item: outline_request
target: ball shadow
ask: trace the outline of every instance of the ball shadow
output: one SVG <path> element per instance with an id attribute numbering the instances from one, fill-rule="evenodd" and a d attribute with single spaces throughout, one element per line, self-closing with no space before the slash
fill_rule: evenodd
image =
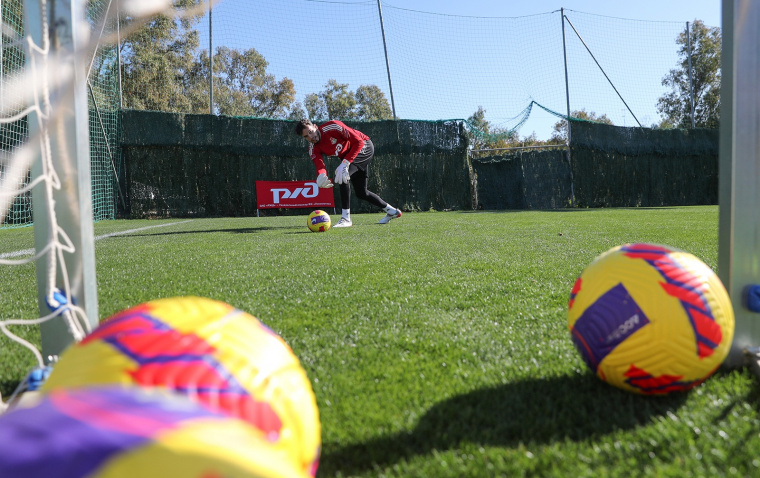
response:
<path id="1" fill-rule="evenodd" d="M 332 476 L 340 472 L 346 475 L 358 474 L 376 467 L 385 467 L 417 455 L 426 455 L 434 450 L 443 451 L 457 448 L 462 442 L 485 446 L 513 447 L 523 443 L 545 444 L 568 439 L 578 441 L 624 429 L 629 429 L 651 422 L 652 418 L 660 416 L 681 406 L 688 395 L 683 393 L 666 396 L 640 396 L 620 390 L 602 382 L 590 373 L 578 376 L 524 381 L 478 390 L 437 403 L 425 413 L 413 430 L 375 438 L 364 442 L 342 446 L 325 442 L 319 468 L 321 476 Z"/>

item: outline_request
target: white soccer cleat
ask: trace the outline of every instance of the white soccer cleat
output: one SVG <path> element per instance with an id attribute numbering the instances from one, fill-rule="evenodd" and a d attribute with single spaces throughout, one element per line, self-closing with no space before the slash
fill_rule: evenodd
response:
<path id="1" fill-rule="evenodd" d="M 338 223 L 331 227 L 336 228 L 351 227 L 352 225 L 352 221 L 343 217 L 341 217 L 341 218 L 338 222 Z"/>
<path id="2" fill-rule="evenodd" d="M 392 219 L 397 218 L 402 216 L 402 212 L 400 209 L 396 209 L 396 210 L 395 214 L 393 214 L 387 213 L 384 217 L 379 220 L 378 224 L 385 224 L 389 223 Z"/>

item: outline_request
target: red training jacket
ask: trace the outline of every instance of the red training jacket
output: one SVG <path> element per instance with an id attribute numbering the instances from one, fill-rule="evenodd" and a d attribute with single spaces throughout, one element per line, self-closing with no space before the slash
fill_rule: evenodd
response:
<path id="1" fill-rule="evenodd" d="M 320 140 L 315 144 L 310 143 L 309 148 L 310 157 L 314 164 L 318 174 L 326 174 L 325 164 L 321 154 L 329 156 L 337 156 L 341 159 L 345 159 L 352 163 L 364 146 L 369 137 L 357 130 L 350 128 L 340 121 L 335 120 L 331 120 L 319 126 Z"/>

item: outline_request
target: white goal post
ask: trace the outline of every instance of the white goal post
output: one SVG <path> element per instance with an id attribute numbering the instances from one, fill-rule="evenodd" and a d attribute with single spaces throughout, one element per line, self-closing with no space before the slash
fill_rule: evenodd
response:
<path id="1" fill-rule="evenodd" d="M 760 283 L 760 88 L 760 0 L 722 0 L 722 64 L 719 187 L 719 250 L 718 263 L 719 275 L 732 300 L 736 322 L 733 344 L 725 365 L 731 368 L 740 367 L 748 363 L 757 369 L 760 340 L 760 312 L 751 301 L 753 288 Z"/>
<path id="2" fill-rule="evenodd" d="M 89 28 L 85 20 L 85 0 L 24 0 L 25 30 L 30 43 L 26 69 L 36 72 L 37 108 L 31 109 L 28 119 L 30 140 L 34 146 L 32 177 L 46 179 L 32 189 L 35 248 L 38 255 L 36 262 L 39 313 L 42 318 L 55 312 L 56 306 L 63 302 L 81 308 L 91 329 L 98 324 L 98 312 L 91 189 L 88 100 L 86 87 L 87 63 L 82 61 L 84 47 L 88 44 Z M 75 338 L 67 321 L 61 319 L 71 311 L 65 305 L 59 309 L 60 317 L 40 323 L 43 359 L 59 355 Z M 71 81 L 54 83 L 53 75 L 62 75 L 61 68 L 72 68 L 64 74 Z"/>

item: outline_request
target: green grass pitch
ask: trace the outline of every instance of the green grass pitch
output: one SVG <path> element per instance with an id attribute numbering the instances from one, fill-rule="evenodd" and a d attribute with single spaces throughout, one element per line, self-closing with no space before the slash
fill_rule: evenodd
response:
<path id="1" fill-rule="evenodd" d="M 111 221 L 95 223 L 96 236 L 137 229 L 133 233 L 104 237 L 96 242 L 98 296 L 101 318 L 151 299 L 193 294 L 225 301 L 258 317 L 291 345 L 311 379 L 320 409 L 323 446 L 319 476 L 450 477 L 534 476 L 541 477 L 671 477 L 760 476 L 760 387 L 749 370 L 721 371 L 691 392 L 664 397 L 643 397 L 622 392 L 598 380 L 585 366 L 571 343 L 565 315 L 572 283 L 590 261 L 613 246 L 631 242 L 652 242 L 685 249 L 717 269 L 718 207 L 590 210 L 409 213 L 385 226 L 375 224 L 382 214 L 353 215 L 354 227 L 310 234 L 304 216 L 146 221 Z M 0 266 L 0 318 L 35 318 L 37 313 L 34 266 Z M 34 364 L 32 355 L 0 335 L 0 391 L 6 398 Z M 0 254 L 33 247 L 32 228 L 0 230 Z M 16 327 L 12 330 L 39 343 L 37 327 Z M 179 223 L 145 230 L 141 227 Z"/>

